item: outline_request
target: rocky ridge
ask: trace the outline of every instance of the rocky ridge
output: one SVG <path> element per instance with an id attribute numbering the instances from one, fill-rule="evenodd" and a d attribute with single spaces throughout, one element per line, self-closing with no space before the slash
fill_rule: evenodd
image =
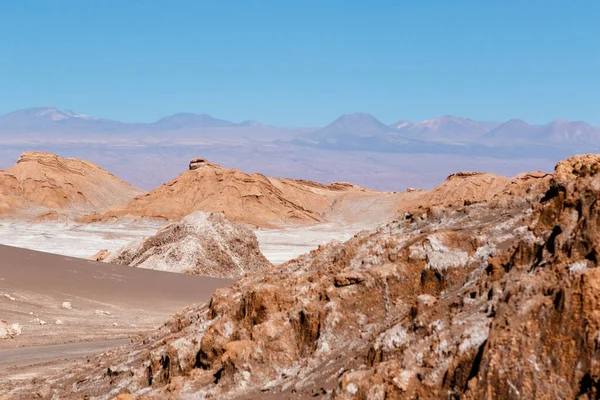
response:
<path id="1" fill-rule="evenodd" d="M 389 199 L 389 206 L 382 207 L 381 213 L 387 216 L 393 215 L 393 203 L 397 195 L 372 191 L 348 183 L 338 182 L 327 185 L 309 181 L 267 177 L 258 173 L 248 174 L 235 169 L 227 169 L 201 158 L 195 158 L 190 161 L 188 170 L 169 182 L 142 196 L 137 197 L 127 204 L 115 206 L 102 213 L 91 214 L 80 220 L 84 222 L 99 222 L 122 218 L 153 218 L 176 221 L 195 211 L 214 212 L 222 212 L 229 221 L 241 222 L 260 227 L 270 227 L 286 224 L 309 224 L 326 221 L 328 215 L 342 204 L 349 204 L 350 214 L 356 218 L 365 210 L 369 208 L 369 201 L 376 199 Z"/>
<path id="2" fill-rule="evenodd" d="M 268 269 L 271 265 L 260 251 L 257 239 L 251 229 L 229 221 L 220 213 L 206 213 L 199 211 L 185 217 L 179 222 L 171 224 L 163 228 L 154 236 L 142 239 L 127 245 L 115 253 L 102 259 L 107 262 L 135 267 L 215 277 L 236 279 L 247 273 L 253 273 Z M 100 253 L 95 259 L 105 255 Z"/>
<path id="3" fill-rule="evenodd" d="M 477 172 L 461 172 L 452 174 L 441 184 L 429 191 L 423 191 L 415 193 L 411 192 L 412 196 L 406 196 L 398 202 L 397 209 L 402 212 L 410 212 L 432 208 L 436 209 L 452 207 L 462 207 L 478 203 L 487 202 L 493 203 L 502 202 L 514 199 L 518 200 L 529 197 L 529 193 L 537 194 L 540 189 L 548 186 L 552 175 L 541 171 L 535 171 L 527 173 L 523 173 L 511 178 L 489 173 Z"/>

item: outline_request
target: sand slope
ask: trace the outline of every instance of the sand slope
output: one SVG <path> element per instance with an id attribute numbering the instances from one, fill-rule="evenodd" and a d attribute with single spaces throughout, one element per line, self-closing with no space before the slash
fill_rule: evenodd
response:
<path id="1" fill-rule="evenodd" d="M 10 323 L 19 323 L 22 333 L 13 339 L 0 340 L 0 348 L 34 344 L 50 344 L 74 341 L 106 339 L 124 337 L 156 327 L 168 316 L 190 304 L 202 301 L 208 298 L 216 288 L 230 285 L 233 281 L 226 279 L 209 278 L 127 267 L 101 263 L 0 245 L 0 317 Z M 69 303 L 69 308 L 62 307 L 65 302 Z M 58 319 L 63 324 L 55 324 Z"/>
<path id="2" fill-rule="evenodd" d="M 31 216 L 40 215 L 42 219 L 57 219 L 59 214 L 77 215 L 102 210 L 112 205 L 127 202 L 143 191 L 132 186 L 121 180 L 95 164 L 79 159 L 63 158 L 52 153 L 29 151 L 22 154 L 16 164 L 6 170 L 0 171 L 0 215 L 27 215 Z"/>

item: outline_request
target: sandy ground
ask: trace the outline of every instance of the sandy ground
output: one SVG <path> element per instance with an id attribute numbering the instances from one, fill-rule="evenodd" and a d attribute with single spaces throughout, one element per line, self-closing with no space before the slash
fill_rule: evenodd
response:
<path id="1" fill-rule="evenodd" d="M 165 225 L 165 222 L 153 221 L 108 223 L 87 225 L 70 222 L 48 222 L 40 223 L 5 221 L 0 221 L 0 244 L 88 259 L 102 249 L 117 250 L 127 243 L 142 237 L 153 235 L 157 229 Z M 375 227 L 378 221 L 368 224 L 326 223 L 309 226 L 297 226 L 278 229 L 255 229 L 261 251 L 270 262 L 278 264 L 294 258 L 332 240 L 347 240 L 360 230 Z"/>
<path id="2" fill-rule="evenodd" d="M 208 299 L 216 288 L 231 285 L 231 280 L 176 274 L 151 270 L 131 268 L 27 250 L 0 245 L 0 316 L 9 323 L 20 323 L 23 333 L 14 339 L 0 341 L 0 347 L 14 347 L 23 345 L 59 343 L 80 340 L 106 339 L 125 336 L 154 327 L 187 305 Z"/>
<path id="3" fill-rule="evenodd" d="M 32 372 L 30 367 L 41 362 L 47 363 L 44 370 L 56 364 L 48 361 L 97 352 L 107 347 L 107 339 L 126 339 L 157 328 L 174 314 L 189 305 L 207 300 L 216 288 L 231 285 L 231 280 L 194 276 L 118 266 L 0 245 L 0 318 L 10 324 L 19 323 L 21 334 L 11 339 L 0 339 L 0 382 L 28 377 Z M 64 348 L 47 345 L 72 343 Z M 120 345 L 120 342 L 111 342 L 109 346 Z M 12 363 L 5 360 L 17 360 Z"/>
<path id="4" fill-rule="evenodd" d="M 59 359 L 65 359 L 85 356 L 102 352 L 109 349 L 129 343 L 130 339 L 114 339 L 110 340 L 105 340 L 48 345 L 31 346 L 15 348 L 0 349 L 0 368 L 12 368 L 17 369 L 35 364 L 42 364 Z"/>

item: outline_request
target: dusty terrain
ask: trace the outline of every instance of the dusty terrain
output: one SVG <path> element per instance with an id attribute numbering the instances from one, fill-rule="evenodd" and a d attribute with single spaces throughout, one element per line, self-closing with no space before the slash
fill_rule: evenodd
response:
<path id="1" fill-rule="evenodd" d="M 22 333 L 11 341 L 0 341 L 0 347 L 11 347 L 28 344 L 43 344 L 88 339 L 108 338 L 146 329 L 174 311 L 192 303 L 207 298 L 216 287 L 229 284 L 232 280 L 196 277 L 189 277 L 157 271 L 118 266 L 0 245 L 0 301 L 3 318 L 12 323 L 17 321 L 23 328 Z M 36 318 L 46 321 L 48 326 L 39 324 Z M 113 326 L 114 322 L 124 322 L 119 326 Z M 56 320 L 61 320 L 63 324 L 55 325 Z M 71 303 L 66 307 L 62 307 L 65 302 Z"/>
<path id="2" fill-rule="evenodd" d="M 559 163 L 552 178 L 524 176 L 488 201 L 460 206 L 429 208 L 388 223 L 375 230 L 360 233 L 345 243 L 333 242 L 271 271 L 244 277 L 231 287 L 218 290 L 209 302 L 190 307 L 145 339 L 75 367 L 48 381 L 52 391 L 65 395 L 110 398 L 121 392 L 160 398 L 194 393 L 201 398 L 300 398 L 312 396 L 343 399 L 426 398 L 597 398 L 599 383 L 597 340 L 600 324 L 598 317 L 597 223 L 598 213 L 596 205 L 600 176 L 600 156 L 581 156 Z M 21 393 L 39 390 L 34 384 Z"/>
<path id="3" fill-rule="evenodd" d="M 206 213 L 198 211 L 185 217 L 180 221 L 164 227 L 154 235 L 131 243 L 110 255 L 103 253 L 98 257 L 109 263 L 126 266 L 223 278 L 237 279 L 247 273 L 252 273 L 271 268 L 271 265 L 260 251 L 257 239 L 253 232 L 248 228 L 229 221 L 220 213 Z"/>
<path id="4" fill-rule="evenodd" d="M 128 268 L 0 245 L 0 318 L 11 325 L 18 324 L 19 333 L 10 339 L 0 339 L 0 349 L 19 348 L 26 346 L 23 353 L 14 349 L 13 354 L 19 361 L 19 368 L 5 369 L 9 352 L 0 351 L 0 355 L 7 355 L 0 363 L 3 379 L 14 373 L 17 377 L 29 363 L 23 364 L 23 360 L 31 360 L 35 363 L 57 357 L 50 346 L 46 351 L 34 351 L 33 355 L 31 345 L 47 345 L 86 341 L 91 343 L 79 352 L 93 351 L 99 347 L 98 341 L 131 337 L 159 326 L 166 318 L 189 304 L 207 299 L 216 288 L 231 284 L 231 280 L 173 274 L 157 271 Z M 57 356 L 69 357 L 68 349 Z M 113 346 L 124 342 L 110 342 Z"/>
<path id="5" fill-rule="evenodd" d="M 80 159 L 63 158 L 51 153 L 30 151 L 22 154 L 17 163 L 8 169 L 0 172 L 0 214 L 35 218 L 39 220 L 57 220 L 71 216 L 102 210 L 110 206 L 128 201 L 143 191 L 128 184 L 94 164 Z"/>
<path id="6" fill-rule="evenodd" d="M 393 214 L 393 202 L 398 199 L 398 194 L 371 191 L 348 183 L 334 183 L 327 185 L 309 181 L 278 178 L 270 178 L 258 173 L 250 174 L 233 169 L 227 169 L 202 159 L 194 159 L 190 162 L 189 169 L 171 181 L 123 205 L 113 206 L 103 213 L 94 213 L 79 220 L 83 222 L 109 221 L 120 218 L 136 218 L 143 217 L 176 221 L 195 211 L 222 212 L 231 221 L 247 223 L 259 227 L 271 227 L 288 224 L 312 224 L 326 221 L 341 216 L 347 221 L 358 221 L 375 200 L 387 200 L 387 204 L 381 203 L 378 212 L 386 218 Z"/>

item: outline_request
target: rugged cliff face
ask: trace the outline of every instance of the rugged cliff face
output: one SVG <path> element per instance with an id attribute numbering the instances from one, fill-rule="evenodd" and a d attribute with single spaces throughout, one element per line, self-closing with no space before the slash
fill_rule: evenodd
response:
<path id="1" fill-rule="evenodd" d="M 558 164 L 550 184 L 528 190 L 518 184 L 493 201 L 458 207 L 428 209 L 407 215 L 372 232 L 362 232 L 346 243 L 331 243 L 271 271 L 242 278 L 232 287 L 216 291 L 209 303 L 189 307 L 152 335 L 128 347 L 94 359 L 89 364 L 70 367 L 71 374 L 47 381 L 56 392 L 112 398 L 120 393 L 132 393 L 134 397 L 152 396 L 163 397 L 194 393 L 198 398 L 285 398 L 321 397 L 335 399 L 458 398 L 476 399 L 597 398 L 600 394 L 600 273 L 598 267 L 599 236 L 600 156 L 577 156 Z"/>

